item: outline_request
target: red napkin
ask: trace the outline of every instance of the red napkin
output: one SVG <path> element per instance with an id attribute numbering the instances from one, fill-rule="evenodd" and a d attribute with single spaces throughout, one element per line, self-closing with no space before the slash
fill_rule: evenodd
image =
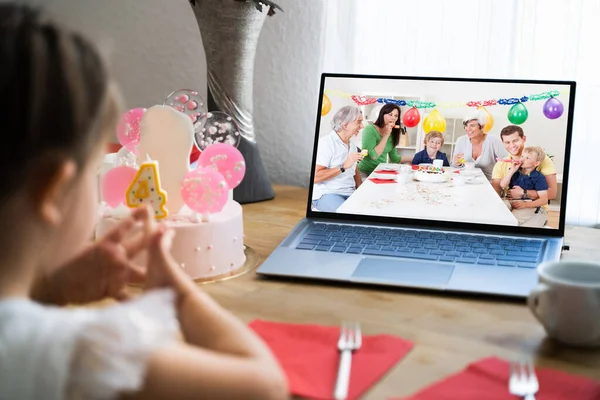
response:
<path id="1" fill-rule="evenodd" d="M 378 174 L 390 174 L 397 175 L 398 173 L 397 171 L 393 170 L 376 170 L 375 172 Z"/>
<path id="2" fill-rule="evenodd" d="M 375 178 L 370 178 L 368 179 L 376 184 L 394 183 L 396 183 L 396 181 L 394 180 L 390 180 Z"/>
<path id="3" fill-rule="evenodd" d="M 337 375 L 339 359 L 337 344 L 341 328 L 315 325 L 285 324 L 255 320 L 248 325 L 267 343 L 287 375 L 288 383 L 292 394 L 313 399 L 332 399 Z M 361 349 L 353 353 L 348 399 L 356 399 L 381 378 L 390 369 L 411 350 L 413 343 L 391 335 L 363 336 Z"/>
<path id="4" fill-rule="evenodd" d="M 508 382 L 510 373 L 509 362 L 493 357 L 483 359 L 471 364 L 462 371 L 434 384 L 412 396 L 404 398 L 404 400 L 448 400 L 453 399 L 470 400 L 514 400 L 518 398 L 508 392 Z M 565 400 L 569 399 L 586 400 L 600 400 L 600 383 L 588 378 L 580 377 L 554 370 L 542 368 L 536 368 L 536 374 L 538 378 L 540 390 L 535 395 L 537 400 Z"/>

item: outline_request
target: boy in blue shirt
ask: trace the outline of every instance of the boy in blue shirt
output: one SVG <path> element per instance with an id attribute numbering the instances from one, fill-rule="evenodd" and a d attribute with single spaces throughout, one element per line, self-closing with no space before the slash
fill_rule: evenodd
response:
<path id="1" fill-rule="evenodd" d="M 435 159 L 443 160 L 443 166 L 450 166 L 449 162 L 445 153 L 441 152 L 440 150 L 444 143 L 444 139 L 441 132 L 431 130 L 426 136 L 424 141 L 425 149 L 415 154 L 415 155 L 412 161 L 412 165 L 418 165 L 423 163 L 432 164 Z"/>
<path id="2" fill-rule="evenodd" d="M 520 226 L 524 226 L 543 227 L 547 222 L 548 186 L 545 176 L 536 169 L 547 156 L 541 147 L 524 147 L 521 159 L 517 161 L 509 168 L 506 176 L 501 180 L 500 185 L 502 189 L 509 189 L 518 186 L 524 189 L 524 196 L 522 200 L 504 201 L 518 221 Z M 539 197 L 535 200 L 529 200 L 526 196 L 526 190 L 536 190 Z"/>

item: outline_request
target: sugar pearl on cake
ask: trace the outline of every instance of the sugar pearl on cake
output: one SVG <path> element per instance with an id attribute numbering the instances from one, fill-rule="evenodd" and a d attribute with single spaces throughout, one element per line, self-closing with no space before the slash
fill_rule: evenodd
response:
<path id="1" fill-rule="evenodd" d="M 233 242 L 236 242 L 238 238 L 237 237 L 233 237 Z"/>
<path id="2" fill-rule="evenodd" d="M 213 265 L 213 266 L 210 267 L 210 270 L 213 271 L 217 268 Z"/>
<path id="3" fill-rule="evenodd" d="M 197 252 L 199 252 L 201 249 L 201 247 L 196 247 L 195 250 Z"/>
<path id="4" fill-rule="evenodd" d="M 182 263 L 181 266 L 182 269 L 185 269 L 185 263 Z"/>
<path id="5" fill-rule="evenodd" d="M 208 245 L 207 248 L 209 250 L 213 249 L 212 248 L 212 245 Z"/>

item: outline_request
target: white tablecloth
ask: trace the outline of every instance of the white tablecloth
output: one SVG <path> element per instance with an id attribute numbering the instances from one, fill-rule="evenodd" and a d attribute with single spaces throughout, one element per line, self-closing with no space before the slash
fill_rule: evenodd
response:
<path id="1" fill-rule="evenodd" d="M 337 211 L 338 213 L 372 215 L 394 217 L 491 224 L 517 226 L 517 220 L 506 206 L 479 169 L 475 169 L 481 176 L 477 179 L 480 183 L 465 183 L 461 185 L 456 185 L 451 181 L 440 183 L 427 183 L 415 181 L 411 178 L 407 183 L 385 183 L 377 184 L 368 179 L 351 195 Z M 379 176 L 378 171 L 387 168 L 399 168 L 399 164 L 380 164 L 370 177 Z"/>

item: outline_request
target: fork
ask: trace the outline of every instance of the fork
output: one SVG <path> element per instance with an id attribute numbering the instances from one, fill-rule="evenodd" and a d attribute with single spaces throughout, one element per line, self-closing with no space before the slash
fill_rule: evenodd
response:
<path id="1" fill-rule="evenodd" d="M 336 384 L 335 386 L 334 397 L 337 400 L 346 399 L 348 392 L 350 373 L 351 368 L 352 352 L 356 351 L 361 348 L 362 340 L 360 327 L 358 323 L 351 323 L 343 322 L 341 328 L 337 346 L 340 353 L 340 359 Z"/>
<path id="2" fill-rule="evenodd" d="M 531 361 L 518 361 L 510 363 L 509 391 L 511 394 L 523 397 L 526 400 L 535 400 L 535 395 L 539 389 L 539 384 Z"/>

